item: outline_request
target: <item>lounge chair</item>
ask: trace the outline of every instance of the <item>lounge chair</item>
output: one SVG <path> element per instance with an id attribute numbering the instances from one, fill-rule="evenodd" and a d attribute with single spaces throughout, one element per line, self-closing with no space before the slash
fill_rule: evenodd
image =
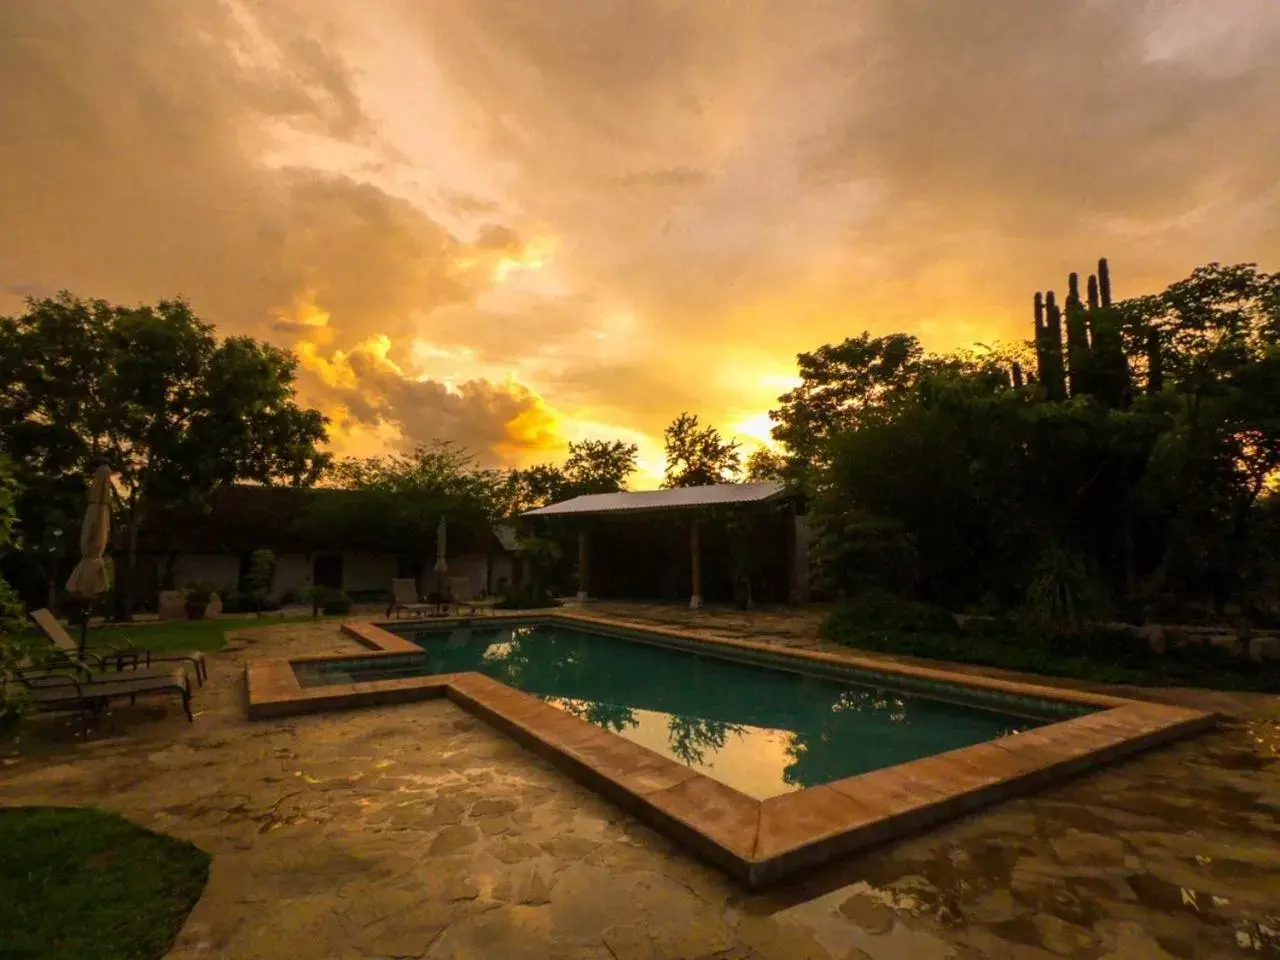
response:
<path id="1" fill-rule="evenodd" d="M 389 618 L 394 612 L 398 618 L 399 611 L 406 611 L 413 615 L 424 616 L 437 610 L 436 605 L 422 602 L 419 597 L 415 580 L 411 578 L 396 578 L 392 580 L 391 603 L 386 611 Z"/>
<path id="2" fill-rule="evenodd" d="M 60 665 L 79 668 L 92 674 L 105 672 L 112 665 L 118 673 L 128 667 L 133 670 L 164 663 L 189 662 L 194 666 L 198 683 L 202 685 L 207 676 L 207 664 L 201 652 L 183 652 L 153 651 L 143 647 L 138 647 L 125 638 L 120 646 L 93 643 L 87 644 L 83 654 L 77 644 L 48 609 L 38 609 L 29 615 L 54 647 L 42 660 L 51 667 Z"/>
<path id="3" fill-rule="evenodd" d="M 193 721 L 190 680 L 185 668 L 176 668 L 164 673 L 132 673 L 100 675 L 91 678 L 77 677 L 74 673 L 19 669 L 18 676 L 36 707 L 45 710 L 61 710 L 80 709 L 96 718 L 104 706 L 114 699 L 129 697 L 133 703 L 139 695 L 158 693 L 177 693 L 181 695 L 185 712 L 189 721 Z"/>
<path id="4" fill-rule="evenodd" d="M 476 598 L 473 593 L 470 579 L 466 577 L 448 578 L 451 603 L 458 608 L 466 607 L 473 614 L 480 610 L 487 610 L 493 613 L 499 598 Z"/>

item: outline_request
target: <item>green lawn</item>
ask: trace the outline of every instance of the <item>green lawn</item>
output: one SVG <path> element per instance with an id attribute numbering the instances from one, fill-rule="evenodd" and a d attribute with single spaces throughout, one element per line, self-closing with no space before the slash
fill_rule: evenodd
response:
<path id="1" fill-rule="evenodd" d="M 194 845 L 146 830 L 116 815 L 95 809 L 34 807 L 0 809 L 0 960 L 47 960 L 58 956 L 83 960 L 128 960 L 164 957 L 206 885 L 211 857 Z"/>
<path id="2" fill-rule="evenodd" d="M 310 615 L 274 616 L 268 615 L 258 618 L 237 618 L 194 620 L 179 620 L 131 626 L 107 626 L 90 629 L 87 639 L 91 649 L 95 644 L 123 647 L 130 643 L 137 647 L 160 651 L 215 651 L 223 648 L 228 631 L 247 629 L 290 623 L 314 622 Z M 78 628 L 67 628 L 78 641 Z"/>

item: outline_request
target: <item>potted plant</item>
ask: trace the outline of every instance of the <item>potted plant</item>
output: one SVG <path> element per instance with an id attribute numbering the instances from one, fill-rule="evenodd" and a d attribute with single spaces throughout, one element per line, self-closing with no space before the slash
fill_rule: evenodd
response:
<path id="1" fill-rule="evenodd" d="M 200 582 L 189 585 L 185 595 L 185 611 L 189 620 L 199 620 L 204 618 L 208 607 L 212 599 L 213 593 L 212 587 L 206 583 Z"/>

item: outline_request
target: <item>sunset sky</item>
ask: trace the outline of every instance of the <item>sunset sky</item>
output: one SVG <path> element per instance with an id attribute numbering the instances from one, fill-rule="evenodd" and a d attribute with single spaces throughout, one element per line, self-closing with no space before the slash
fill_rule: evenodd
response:
<path id="1" fill-rule="evenodd" d="M 0 5 L 0 314 L 58 290 L 129 303 L 182 294 L 223 333 L 250 333 L 299 351 L 301 398 L 330 414 L 338 453 L 373 454 L 437 438 L 460 441 L 496 465 L 562 460 L 568 440 L 621 437 L 640 444 L 643 488 L 658 482 L 662 427 L 686 408 L 750 445 L 768 432 L 766 411 L 793 380 L 796 353 L 861 332 L 912 331 L 932 350 L 1028 336 L 1031 294 L 1110 256 L 1119 297 L 1154 290 L 1205 262 L 1251 260 L 1280 270 L 1280 0 L 239 0 L 5 0 Z"/>

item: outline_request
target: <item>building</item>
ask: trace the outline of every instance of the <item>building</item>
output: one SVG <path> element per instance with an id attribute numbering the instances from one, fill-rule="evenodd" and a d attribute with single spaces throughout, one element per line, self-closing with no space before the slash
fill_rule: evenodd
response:
<path id="1" fill-rule="evenodd" d="M 276 602 L 302 602 L 315 586 L 345 591 L 356 602 L 383 602 L 395 577 L 414 577 L 425 594 L 436 589 L 433 568 L 437 548 L 433 536 L 416 549 L 410 544 L 391 544 L 377 523 L 362 524 L 358 515 L 345 525 L 320 525 L 306 522 L 317 504 L 350 495 L 350 491 L 235 485 L 214 492 L 207 510 L 169 510 L 147 517 L 140 531 L 134 582 L 137 599 L 146 602 L 162 589 L 186 587 L 195 582 L 206 583 L 221 593 L 240 587 L 255 549 L 270 549 L 277 560 L 269 597 Z M 518 542 L 509 526 L 473 526 L 473 530 L 457 529 L 446 531 L 448 577 L 467 576 L 475 593 L 493 593 L 521 578 Z"/>
<path id="2" fill-rule="evenodd" d="M 810 574 L 809 538 L 802 495 L 778 483 L 764 482 L 586 495 L 523 513 L 535 527 L 566 540 L 576 539 L 576 585 L 579 598 L 647 600 L 687 600 L 696 609 L 705 602 L 735 602 L 808 603 Z"/>

